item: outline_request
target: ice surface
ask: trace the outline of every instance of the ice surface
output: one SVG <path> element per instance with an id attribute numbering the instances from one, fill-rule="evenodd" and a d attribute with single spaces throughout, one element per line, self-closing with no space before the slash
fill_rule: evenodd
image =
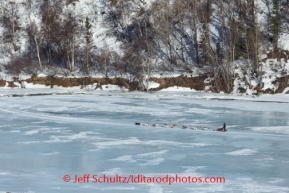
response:
<path id="1" fill-rule="evenodd" d="M 15 97 L 0 97 L 0 192 L 29 192 L 33 193 L 100 192 L 226 192 L 289 192 L 289 119 L 289 103 L 284 103 L 286 95 L 282 95 L 283 103 L 269 102 L 279 99 L 264 96 L 258 99 L 265 101 L 243 100 L 231 100 L 230 95 L 218 95 L 187 92 L 181 93 L 167 92 L 163 91 L 150 94 L 141 93 L 103 92 L 92 92 L 82 94 L 33 96 Z M 210 176 L 214 177 L 221 176 L 226 178 L 226 183 L 220 184 L 159 184 L 155 183 L 147 184 L 101 184 L 87 183 L 77 184 L 64 182 L 62 178 L 67 174 L 71 176 L 89 174 L 121 175 L 126 176 L 139 174 L 149 176 L 160 176 L 171 175 L 205 177 Z M 134 125 L 135 122 L 158 123 L 159 127 L 147 127 Z M 219 132 L 213 131 L 222 126 L 225 121 L 227 125 L 229 132 Z M 178 125 L 177 129 L 161 127 L 165 123 Z M 10 94 L 15 91 L 4 91 L 4 95 Z M 203 131 L 202 127 L 209 127 L 210 131 Z M 180 129 L 185 124 L 189 129 Z M 198 127 L 198 130 L 192 130 L 191 127 Z"/>

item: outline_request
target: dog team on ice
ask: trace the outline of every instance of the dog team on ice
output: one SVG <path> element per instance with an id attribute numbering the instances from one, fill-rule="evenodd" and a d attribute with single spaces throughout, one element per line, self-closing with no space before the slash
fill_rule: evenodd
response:
<path id="1" fill-rule="evenodd" d="M 223 127 L 219 128 L 213 131 L 225 132 L 229 130 L 226 129 L 226 124 L 224 123 Z M 144 126 L 150 126 L 150 123 L 148 123 L 136 122 L 135 125 Z M 167 124 L 163 124 L 162 127 L 167 128 L 170 126 Z M 205 127 L 201 130 L 207 131 L 210 129 L 207 127 Z M 182 126 L 182 129 L 187 129 L 190 127 L 186 126 Z M 154 124 L 151 126 L 155 127 L 158 127 L 159 124 Z M 197 127 L 193 127 L 190 129 L 197 130 L 199 129 Z M 173 124 L 175 125 L 172 125 L 172 128 L 175 128 L 173 129 L 177 128 L 177 125 Z"/>

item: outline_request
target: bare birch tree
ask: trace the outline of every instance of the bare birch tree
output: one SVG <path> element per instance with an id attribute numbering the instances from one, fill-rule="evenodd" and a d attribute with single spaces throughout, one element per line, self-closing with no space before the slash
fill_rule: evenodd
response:
<path id="1" fill-rule="evenodd" d="M 39 66 L 41 71 L 43 70 L 40 54 L 40 48 L 39 48 L 42 43 L 43 35 L 42 31 L 38 29 L 38 28 L 34 22 L 33 22 L 28 26 L 27 30 L 28 34 L 30 37 L 34 42 L 34 44 L 36 48 L 36 52 L 38 60 Z"/>

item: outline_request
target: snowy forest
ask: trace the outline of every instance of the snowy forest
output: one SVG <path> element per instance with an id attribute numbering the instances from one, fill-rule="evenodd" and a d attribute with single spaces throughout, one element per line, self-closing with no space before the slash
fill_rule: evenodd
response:
<path id="1" fill-rule="evenodd" d="M 43 73 L 49 76 L 55 75 L 70 76 L 99 76 L 105 78 L 111 78 L 120 77 L 125 78 L 130 82 L 137 82 L 145 90 L 147 86 L 143 83 L 151 77 L 167 75 L 167 77 L 184 76 L 193 77 L 204 76 L 210 91 L 217 92 L 221 91 L 228 93 L 251 89 L 259 91 L 275 91 L 282 85 L 288 88 L 289 54 L 289 0 L 153 0 L 0 0 L 0 81 L 7 75 L 18 77 L 22 74 L 36 75 Z"/>

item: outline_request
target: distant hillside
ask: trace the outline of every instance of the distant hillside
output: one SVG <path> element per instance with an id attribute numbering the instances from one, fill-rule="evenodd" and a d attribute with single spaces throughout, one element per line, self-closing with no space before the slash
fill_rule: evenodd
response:
<path id="1" fill-rule="evenodd" d="M 61 76 L 105 78 L 109 79 L 118 78 L 125 79 L 126 84 L 142 90 L 148 90 L 148 81 L 157 78 L 172 78 L 166 85 L 174 85 L 174 81 L 182 80 L 184 86 L 202 88 L 207 91 L 244 94 L 279 93 L 289 86 L 288 78 L 289 66 L 289 0 L 257 0 L 235 1 L 197 0 L 85 0 L 1 0 L 0 8 L 0 80 L 12 81 L 13 76 L 18 78 L 43 74 L 49 77 Z M 200 77 L 196 83 L 173 77 Z M 175 81 L 175 85 L 181 84 Z"/>

